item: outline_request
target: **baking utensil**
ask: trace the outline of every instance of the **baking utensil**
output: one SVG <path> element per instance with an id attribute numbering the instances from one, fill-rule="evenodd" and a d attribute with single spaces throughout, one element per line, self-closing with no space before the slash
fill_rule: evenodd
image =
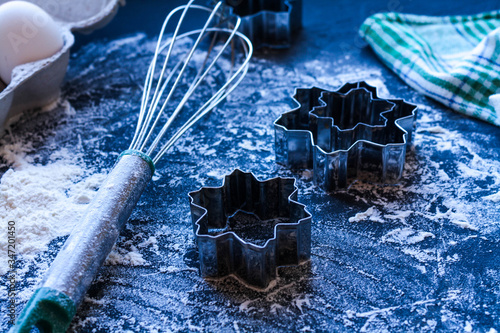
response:
<path id="1" fill-rule="evenodd" d="M 241 17 L 242 21 L 240 28 L 241 32 L 250 38 L 255 48 L 265 47 L 276 48 L 286 48 L 291 46 L 294 36 L 302 26 L 302 0 L 268 0 L 264 1 L 258 0 L 226 0 L 227 4 L 232 7 L 235 14 Z"/>
<path id="2" fill-rule="evenodd" d="M 346 187 L 349 179 L 356 178 L 360 170 L 377 176 L 385 183 L 396 183 L 402 176 L 407 149 L 411 146 L 413 132 L 416 126 L 417 106 L 400 99 L 379 99 L 375 88 L 364 82 L 349 83 L 334 92 L 314 87 L 309 89 L 297 89 L 294 98 L 299 106 L 291 111 L 283 114 L 275 121 L 275 140 L 276 162 L 292 169 L 313 168 L 314 182 L 328 191 Z"/>
<path id="3" fill-rule="evenodd" d="M 192 0 L 185 5 L 176 8 L 167 16 L 162 27 L 152 62 L 147 72 L 136 131 L 129 150 L 123 151 L 114 167 L 90 204 L 83 218 L 77 225 L 61 249 L 44 278 L 40 287 L 29 301 L 11 332 L 29 332 L 34 327 L 45 332 L 65 332 L 97 272 L 111 250 L 120 232 L 155 171 L 155 165 L 180 136 L 231 93 L 245 76 L 253 50 L 250 40 L 238 31 L 240 18 L 227 16 L 222 1 L 212 9 L 194 4 Z M 212 69 L 226 56 L 230 56 L 233 62 L 226 81 L 218 86 L 219 90 L 213 95 L 202 101 L 194 92 L 210 74 Z M 211 40 L 205 61 L 201 64 L 195 77 L 182 93 L 181 101 L 175 106 L 169 117 L 165 116 L 173 95 L 186 80 L 188 67 L 196 64 L 194 54 L 206 37 Z M 190 117 L 166 142 L 162 141 L 175 119 L 183 109 L 188 100 L 194 104 L 202 104 Z M 191 9 L 208 13 L 208 20 L 202 23 L 202 28 L 180 34 L 181 26 Z M 173 66 L 169 65 L 175 53 L 180 52 L 175 46 L 179 39 L 195 36 L 192 46 L 180 62 Z M 175 14 L 181 14 L 171 38 L 165 36 L 166 27 Z M 158 66 L 160 55 L 165 52 L 163 66 Z M 243 49 L 242 56 L 235 55 L 236 47 Z M 221 35 L 228 36 L 219 44 L 215 43 Z"/>
<path id="4" fill-rule="evenodd" d="M 225 177 L 222 187 L 205 187 L 189 194 L 194 235 L 199 252 L 201 276 L 211 278 L 223 277 L 233 274 L 248 284 L 265 289 L 276 276 L 276 267 L 281 266 L 297 265 L 310 259 L 311 249 L 311 215 L 303 204 L 297 201 L 298 190 L 294 178 L 274 178 L 260 182 L 253 174 L 237 170 Z M 238 230 L 250 229 L 247 233 L 253 238 L 262 231 L 264 225 L 274 230 L 271 237 L 266 240 L 264 244 L 256 244 L 256 242 L 242 237 Z M 236 214 L 241 212 L 247 215 L 251 215 L 249 219 L 236 218 Z"/>

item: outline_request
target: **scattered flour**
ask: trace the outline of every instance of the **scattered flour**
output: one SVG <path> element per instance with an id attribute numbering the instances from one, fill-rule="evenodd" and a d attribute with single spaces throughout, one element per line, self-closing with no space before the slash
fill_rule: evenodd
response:
<path id="1" fill-rule="evenodd" d="M 400 220 L 403 224 L 407 218 L 414 212 L 410 210 L 401 211 L 397 210 L 392 213 L 394 214 L 386 214 L 385 213 L 384 218 L 391 219 Z"/>
<path id="2" fill-rule="evenodd" d="M 353 217 L 349 217 L 349 222 L 360 222 L 366 220 L 372 221 L 375 222 L 383 223 L 384 221 L 381 217 L 381 213 L 373 206 L 369 208 L 364 212 L 358 213 Z"/>
<path id="3" fill-rule="evenodd" d="M 59 236 L 68 235 L 84 211 L 87 204 L 94 195 L 99 183 L 103 180 L 103 174 L 88 175 L 87 171 L 75 154 L 63 149 L 56 152 L 51 155 L 48 163 L 44 165 L 31 162 L 30 158 L 26 157 L 26 152 L 31 149 L 30 145 L 13 144 L 1 146 L 0 156 L 12 166 L 2 177 L 0 181 L 0 219 L 5 222 L 0 231 L 0 276 L 8 271 L 7 259 L 7 221 L 14 221 L 16 229 L 16 252 L 27 259 L 46 249 L 50 241 Z"/>
<path id="4" fill-rule="evenodd" d="M 301 179 L 305 181 L 311 180 L 313 176 L 313 171 L 310 169 L 306 169 L 301 172 Z"/>
<path id="5" fill-rule="evenodd" d="M 426 105 L 420 105 L 420 115 L 415 140 L 417 147 L 416 159 L 407 164 L 405 179 L 417 180 L 400 187 L 378 187 L 358 185 L 351 188 L 352 192 L 372 207 L 350 218 L 348 222 L 374 221 L 379 223 L 387 220 L 404 225 L 383 235 L 383 240 L 398 248 L 401 252 L 417 261 L 416 267 L 430 278 L 434 277 L 434 267 L 439 266 L 440 272 L 446 269 L 452 274 L 453 270 L 444 266 L 438 245 L 445 241 L 451 246 L 462 241 L 442 239 L 440 228 L 445 229 L 450 223 L 484 232 L 494 224 L 485 217 L 483 222 L 473 217 L 475 210 L 493 209 L 500 198 L 498 188 L 500 177 L 498 160 L 481 154 L 481 158 L 475 153 L 479 151 L 467 137 L 459 132 L 448 129 L 453 127 L 441 121 L 439 112 Z M 284 323 L 296 323 L 302 321 L 298 327 L 305 327 L 303 320 L 316 319 L 308 313 L 327 313 L 331 307 L 335 313 L 342 303 L 321 303 L 321 297 L 328 299 L 330 290 L 337 291 L 350 286 L 357 287 L 356 279 L 339 289 L 333 284 L 311 284 L 309 275 L 305 275 L 306 284 L 295 283 L 293 288 L 278 281 L 263 294 L 233 292 L 228 286 L 227 296 L 208 283 L 200 283 L 193 274 L 187 278 L 169 276 L 169 284 L 159 288 L 162 302 L 170 298 L 174 300 L 175 306 L 169 309 L 167 314 L 156 307 L 119 300 L 118 304 L 122 303 L 124 316 L 117 318 L 106 315 L 108 309 L 104 306 L 93 312 L 85 312 L 81 315 L 77 330 L 126 330 L 125 326 L 138 330 L 158 331 L 157 324 L 171 318 L 184 319 L 181 324 L 170 321 L 167 330 L 179 331 L 200 328 L 191 324 L 190 318 L 208 318 L 206 314 L 219 312 L 214 322 L 209 322 L 205 330 L 216 327 L 227 328 L 227 321 L 238 331 L 239 327 L 235 318 L 241 318 L 240 313 L 258 318 L 260 311 L 268 311 L 273 314 L 279 314 Z M 45 165 L 39 165 L 24 155 L 22 149 L 32 152 L 33 148 L 26 144 L 17 152 L 2 151 L 2 156 L 13 169 L 1 179 L 0 189 L 16 175 L 20 179 L 23 172 L 36 171 L 38 176 L 29 178 L 30 182 L 40 181 L 38 188 L 54 186 L 55 191 L 54 198 L 44 206 L 40 206 L 34 216 L 45 211 L 49 216 L 44 218 L 52 222 L 46 228 L 49 232 L 38 231 L 30 236 L 40 241 L 45 238 L 45 246 L 42 241 L 37 246 L 42 249 L 65 228 L 70 231 L 72 227 L 67 218 L 69 212 L 80 214 L 93 196 L 94 183 L 99 184 L 98 178 L 86 177 L 85 171 L 76 158 L 70 159 L 64 151 Z M 293 75 L 293 69 L 287 72 L 277 66 L 273 69 L 262 59 L 255 58 L 254 64 L 259 82 L 262 78 L 267 86 L 257 88 L 266 103 L 273 99 L 279 100 L 281 95 L 289 96 L 292 86 L 301 86 L 315 85 L 336 88 L 348 81 L 366 80 L 379 88 L 381 97 L 391 97 L 384 84 L 383 73 L 379 68 L 342 68 L 342 74 L 334 76 L 324 70 L 325 62 L 316 60 L 306 64 L 306 73 L 297 72 L 294 80 L 286 81 L 281 78 L 282 74 Z M 254 136 L 248 135 L 242 138 L 242 133 L 255 127 L 244 123 L 233 128 L 231 123 L 225 123 L 229 128 L 220 135 L 232 134 L 241 138 L 239 145 L 232 145 L 224 157 L 228 159 L 240 157 L 243 150 L 249 168 L 258 171 L 275 164 L 271 153 L 265 159 L 255 154 L 269 151 L 272 144 L 258 129 L 253 129 Z M 118 243 L 106 261 L 107 265 L 149 265 L 139 252 L 146 248 L 156 251 L 158 247 L 156 236 L 134 242 L 135 246 Z M 399 325 L 404 324 L 394 310 L 404 308 L 400 305 L 368 311 L 364 309 L 346 310 L 346 315 L 353 320 L 347 322 L 359 331 L 361 323 L 355 322 L 358 318 L 366 318 L 366 330 L 388 331 L 397 327 L 386 326 L 376 317 L 384 315 L 386 320 Z M 160 267 L 158 272 L 173 273 L 187 270 L 184 266 L 186 249 L 184 244 L 186 229 L 180 229 L 184 235 L 169 240 L 169 246 L 176 251 L 167 251 L 169 267 Z M 198 169 L 200 176 L 193 174 L 193 180 L 202 185 L 206 175 L 219 179 L 231 171 L 234 165 L 215 163 Z M 83 54 L 92 59 L 92 66 L 88 66 L 90 75 L 97 71 L 95 66 L 102 66 L 104 60 L 96 61 L 99 47 Z M 476 329 L 476 323 L 454 318 L 452 312 L 443 314 L 445 320 L 460 323 L 462 329 Z M 138 46 L 135 40 L 122 40 L 103 49 L 113 52 L 131 44 L 135 50 Z M 146 312 L 155 314 L 156 324 L 128 323 L 126 318 L 145 320 L 141 315 Z M 176 150 L 187 154 L 192 152 L 192 136 L 186 136 Z M 312 275 L 317 274 L 324 278 L 321 266 L 330 262 L 317 256 L 312 263 L 316 266 Z M 318 193 L 311 182 L 299 182 L 306 190 L 300 193 L 307 198 Z M 213 145 L 204 145 L 194 152 L 200 156 L 214 156 Z M 165 180 L 165 186 L 177 187 L 185 180 L 181 177 L 174 176 Z M 470 201 L 469 195 L 471 193 L 496 193 L 482 198 L 480 204 Z M 449 155 L 447 163 L 442 163 L 433 156 L 434 148 Z M 414 313 L 416 318 L 428 317 L 424 311 L 422 315 L 413 310 L 423 302 L 410 303 L 406 309 Z M 365 299 L 368 289 L 353 290 L 354 300 Z M 311 285 L 316 288 L 313 299 L 299 290 L 303 287 L 310 291 Z M 385 298 L 373 299 L 374 307 L 391 302 Z M 66 177 L 62 174 L 52 175 L 50 166 L 66 171 Z M 398 197 L 394 204 L 386 198 L 386 194 L 398 193 Z M 114 300 L 113 295 L 105 294 L 99 302 L 105 303 Z M 283 106 L 276 101 L 271 111 L 277 115 Z M 379 239 L 373 239 L 366 233 L 361 234 L 377 247 Z M 300 175 L 304 181 L 311 179 L 311 172 L 305 171 Z M 427 323 L 430 330 L 434 330 L 437 324 L 435 320 L 429 319 Z M 243 99 L 235 93 L 227 100 L 237 102 Z M 127 55 L 122 61 L 126 65 L 130 65 L 134 58 Z M 54 177 L 51 183 L 42 183 L 39 178 Z M 176 225 L 165 229 L 169 235 L 178 229 Z M 130 294 L 136 295 L 137 287 L 143 284 L 132 285 Z M 85 324 L 93 321 L 105 322 L 104 326 Z M 27 197 L 26 189 L 20 185 L 21 197 Z M 257 113 L 270 110 L 257 105 Z M 454 298 L 442 298 L 444 308 L 448 306 L 447 301 Z M 418 243 L 431 238 L 437 238 L 436 242 Z M 245 80 L 249 80 L 257 76 L 250 72 Z M 341 319 L 335 314 L 331 316 L 333 322 Z M 5 295 L 5 287 L 0 287 L 0 295 Z M 67 215 L 51 216 L 52 211 Z M 390 269 L 392 264 L 384 262 L 384 266 Z M 434 232 L 418 231 L 421 227 Z M 386 255 L 382 251 L 379 258 L 384 259 Z M 184 290 L 173 287 L 178 283 Z M 423 282 L 422 287 L 433 288 Z M 169 213 L 180 211 L 169 208 Z M 371 267 L 372 272 L 379 272 L 375 267 Z M 29 165 L 20 163 L 24 158 Z M 180 312 L 172 315 L 169 310 Z M 85 87 L 92 86 L 86 80 Z M 149 269 L 155 269 L 153 261 Z M 2 201 L 0 209 L 6 207 Z M 186 280 L 191 289 L 185 287 Z M 496 333 L 493 327 L 489 333 Z M 78 219 L 72 217 L 72 223 Z M 198 304 L 204 304 L 201 310 Z M 326 196 L 321 192 L 321 199 Z M 279 86 L 282 81 L 287 84 Z M 273 85 L 267 84 L 268 79 Z M 277 84 L 276 90 L 271 90 Z M 220 138 L 220 144 L 225 144 Z M 450 260 L 456 260 L 453 255 Z M 156 287 L 156 281 L 151 284 Z M 464 306 L 470 305 L 464 301 Z M 290 294 L 294 297 L 286 298 Z M 128 86 L 124 84 L 117 87 Z M 365 260 L 360 265 L 365 265 Z"/>
<path id="6" fill-rule="evenodd" d="M 130 240 L 126 237 L 121 237 L 112 249 L 104 264 L 109 266 L 116 265 L 141 266 L 149 266 L 150 264 L 143 256 L 139 249 L 147 249 L 157 254 L 159 253 L 158 242 L 156 236 L 149 236 L 146 240 L 144 233 L 136 233 Z M 166 268 L 160 268 L 160 272 L 170 272 L 174 267 L 170 266 Z M 180 269 L 174 268 L 178 271 Z"/>
<path id="7" fill-rule="evenodd" d="M 104 263 L 106 265 L 122 265 L 139 266 L 143 266 L 147 264 L 147 262 L 142 255 L 135 246 L 131 245 L 130 247 L 130 251 L 118 246 L 117 247 L 116 243 L 111 252 Z"/>
<path id="8" fill-rule="evenodd" d="M 304 295 L 300 295 L 296 298 L 293 301 L 295 305 L 300 311 L 302 314 L 303 312 L 303 306 L 305 305 L 309 306 L 311 305 L 310 300 L 310 295 L 306 295 L 308 294 Z"/>
<path id="9" fill-rule="evenodd" d="M 422 250 L 414 249 L 407 247 L 402 248 L 402 252 L 414 258 L 421 263 L 425 264 L 430 262 L 434 262 L 438 261 L 438 259 L 435 254 L 432 251 L 428 250 Z"/>
<path id="10" fill-rule="evenodd" d="M 449 132 L 449 131 L 438 125 L 436 126 L 431 126 L 424 129 L 417 129 L 418 132 L 425 132 L 437 134 L 448 134 Z"/>
<path id="11" fill-rule="evenodd" d="M 137 247 L 141 248 L 152 247 L 154 251 L 158 251 L 158 242 L 156 237 L 155 236 L 151 236 L 146 240 L 137 245 Z"/>
<path id="12" fill-rule="evenodd" d="M 429 219 L 435 221 L 440 220 L 444 220 L 442 219 L 449 220 L 453 224 L 462 228 L 467 229 L 474 231 L 478 230 L 474 225 L 470 224 L 466 214 L 460 210 L 464 208 L 453 200 L 446 200 L 453 202 L 450 204 L 448 204 L 449 209 L 442 213 L 438 208 L 434 215 L 429 215 L 421 214 Z"/>
<path id="13" fill-rule="evenodd" d="M 382 242 L 387 242 L 403 244 L 407 244 L 409 245 L 418 243 L 423 241 L 427 238 L 433 238 L 436 236 L 429 232 L 417 231 L 411 228 L 398 228 L 391 231 L 382 237 Z"/>
<path id="14" fill-rule="evenodd" d="M 249 305 L 255 301 L 253 300 L 248 300 L 240 304 L 239 309 L 240 312 L 247 312 L 254 308 Z"/>
<path id="15" fill-rule="evenodd" d="M 500 202 L 500 191 L 498 192 L 488 196 L 483 197 L 483 199 L 488 200 L 495 202 Z"/>

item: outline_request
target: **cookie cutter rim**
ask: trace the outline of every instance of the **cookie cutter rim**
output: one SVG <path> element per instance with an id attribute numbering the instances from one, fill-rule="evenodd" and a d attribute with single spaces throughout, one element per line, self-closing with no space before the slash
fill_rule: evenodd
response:
<path id="1" fill-rule="evenodd" d="M 237 6 L 241 5 L 245 0 L 238 2 L 232 5 L 230 0 L 226 0 L 225 3 L 230 9 L 231 14 L 239 16 L 242 20 L 239 30 L 250 38 L 256 49 L 263 47 L 276 48 L 287 48 L 291 46 L 294 32 L 298 31 L 302 26 L 302 0 L 271 0 L 266 2 L 274 1 L 282 7 L 286 7 L 287 10 L 278 11 L 268 10 L 259 10 L 247 15 L 239 15 L 235 13 L 238 11 Z M 254 29 L 258 31 L 262 27 L 262 33 L 258 34 L 254 33 Z M 266 36 L 271 32 L 274 32 L 274 42 L 272 37 Z M 281 15 L 287 20 L 279 19 Z M 266 19 L 268 15 L 274 19 Z M 284 20 L 287 24 L 282 24 Z M 252 0 L 246 0 L 247 1 L 258 1 Z M 277 36 L 281 33 L 281 36 Z M 259 35 L 257 39 L 256 35 Z"/>
<path id="2" fill-rule="evenodd" d="M 274 123 L 275 131 L 275 146 L 276 162 L 292 169 L 306 169 L 313 168 L 314 182 L 328 191 L 347 186 L 347 175 L 346 181 L 338 182 L 338 180 L 334 180 L 341 185 L 320 181 L 317 170 L 318 159 L 316 156 L 318 153 L 324 156 L 332 156 L 336 154 L 347 154 L 361 143 L 376 147 L 385 150 L 392 148 L 401 148 L 403 159 L 400 165 L 395 169 L 399 169 L 398 175 L 393 179 L 397 180 L 401 178 L 404 166 L 404 158 L 406 155 L 406 151 L 411 145 L 412 137 L 416 127 L 416 119 L 418 106 L 401 99 L 382 99 L 377 96 L 377 88 L 368 84 L 364 81 L 360 81 L 353 83 L 347 83 L 343 85 L 337 90 L 333 91 L 316 87 L 306 88 L 296 88 L 293 96 L 293 100 L 297 106 L 290 110 L 281 114 Z M 311 129 L 311 120 L 312 116 L 317 117 L 314 113 L 318 107 L 325 107 L 326 102 L 322 98 L 324 93 L 338 93 L 344 95 L 348 95 L 352 90 L 363 89 L 372 94 L 372 100 L 385 100 L 395 105 L 389 110 L 379 113 L 385 119 L 384 126 L 365 124 L 371 128 L 380 127 L 390 131 L 395 129 L 401 137 L 401 142 L 388 142 L 383 144 L 364 139 L 357 139 L 346 149 L 336 149 L 328 151 L 319 146 L 315 139 L 313 131 Z M 315 105 L 307 107 L 307 129 L 290 129 L 284 124 L 282 124 L 284 117 L 297 114 L 300 118 L 300 112 L 303 107 L 303 103 L 298 99 L 300 91 L 312 91 L 314 90 L 321 91 L 317 99 L 320 105 Z M 295 133 L 307 136 L 310 144 L 310 150 L 305 158 L 306 162 L 299 166 L 290 165 L 288 150 L 288 143 L 291 135 Z M 278 132 L 283 133 L 287 146 L 287 155 L 280 156 Z M 335 125 L 333 117 L 323 117 L 321 118 L 331 119 L 332 123 L 331 129 L 336 128 L 339 132 L 352 130 L 362 122 L 359 122 L 352 127 L 344 130 Z M 384 116 L 392 113 L 403 113 L 405 107 L 410 109 L 409 114 L 403 116 L 396 114 L 393 118 Z M 382 178 L 385 182 L 389 182 L 386 176 L 386 166 L 382 165 Z M 395 128 L 389 128 L 392 122 Z M 347 172 L 348 166 L 346 166 L 345 174 L 349 173 Z"/>
<path id="3" fill-rule="evenodd" d="M 382 111 L 378 115 L 383 118 L 383 124 L 370 124 L 362 121 L 355 123 L 355 125 L 350 127 L 342 128 L 338 125 L 336 125 L 333 117 L 323 116 L 318 115 L 317 112 L 319 108 L 327 107 L 327 104 L 322 98 L 325 93 L 337 94 L 341 96 L 346 97 L 356 90 L 363 90 L 367 92 L 370 97 L 370 102 L 377 101 L 382 102 L 386 102 L 387 100 L 376 98 L 374 98 L 372 93 L 368 90 L 363 87 L 361 88 L 355 88 L 350 90 L 345 94 L 339 94 L 335 92 L 331 92 L 327 91 L 322 92 L 319 100 L 323 105 L 313 107 L 309 114 L 317 119 L 331 120 L 331 124 L 330 128 L 334 128 L 337 132 L 346 133 L 351 131 L 354 132 L 358 130 L 362 127 L 369 128 L 375 128 L 382 129 L 386 127 L 389 120 L 384 114 L 389 113 L 394 111 L 395 104 L 391 102 L 387 102 L 392 105 L 388 110 Z M 316 144 L 316 147 L 326 154 L 332 153 L 338 151 L 347 151 L 351 149 L 361 141 L 372 142 L 368 140 L 364 139 L 358 139 L 346 149 L 335 149 L 330 151 L 322 148 L 319 144 Z M 314 141 L 314 134 L 310 131 L 312 136 Z M 373 142 L 375 145 L 379 143 Z"/>
<path id="4" fill-rule="evenodd" d="M 200 272 L 204 278 L 222 278 L 232 275 L 245 283 L 258 288 L 266 288 L 269 284 L 276 276 L 277 267 L 281 267 L 293 265 L 297 265 L 310 260 L 311 244 L 311 231 L 312 214 L 308 211 L 306 205 L 297 201 L 298 189 L 295 178 L 285 177 L 276 177 L 264 180 L 259 180 L 252 172 L 245 172 L 239 169 L 235 169 L 232 173 L 225 175 L 221 186 L 208 186 L 188 193 L 190 204 L 194 236 L 198 250 L 201 251 L 199 244 L 199 240 L 208 240 L 213 242 L 222 241 L 229 239 L 238 243 L 244 248 L 259 252 L 265 255 L 267 251 L 274 252 L 274 263 L 270 263 L 269 276 L 262 276 L 262 281 L 251 281 L 238 274 L 237 269 L 234 268 L 220 274 L 210 275 L 205 274 L 202 267 L 204 263 L 200 252 Z M 222 191 L 227 188 L 230 177 L 250 177 L 250 181 L 264 185 L 279 182 L 288 183 L 293 189 L 285 198 L 289 207 L 295 206 L 299 211 L 303 212 L 303 216 L 298 218 L 296 222 L 284 222 L 276 223 L 273 228 L 273 237 L 266 240 L 263 245 L 258 245 L 246 240 L 239 236 L 236 232 L 229 230 L 218 235 L 200 234 L 202 220 L 208 217 L 210 207 L 206 207 L 200 204 L 196 203 L 196 195 L 200 195 L 204 191 L 220 189 Z M 305 237 L 297 236 L 296 249 L 296 261 L 292 260 L 284 263 L 279 263 L 278 248 L 279 232 L 283 229 L 293 229 L 299 234 L 300 228 L 308 228 Z M 260 218 L 258 213 L 239 208 L 229 215 L 225 216 L 226 221 L 240 211 L 253 214 Z M 193 212 L 193 208 L 203 212 L 197 218 Z M 289 218 L 292 219 L 292 214 L 289 210 Z M 301 256 L 301 249 L 305 249 L 304 253 Z M 224 204 L 226 200 L 223 200 L 221 204 Z M 232 257 L 234 253 L 228 253 Z"/>

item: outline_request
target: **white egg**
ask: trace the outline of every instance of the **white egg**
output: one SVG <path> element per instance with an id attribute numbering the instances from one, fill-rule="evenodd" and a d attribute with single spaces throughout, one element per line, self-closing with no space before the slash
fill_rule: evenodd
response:
<path id="1" fill-rule="evenodd" d="M 61 31 L 56 22 L 41 8 L 31 3 L 24 1 L 10 1 L 0 6 L 0 77 L 7 85 L 11 82 L 13 68 L 19 65 L 47 58 L 57 53 L 63 47 L 63 40 Z"/>

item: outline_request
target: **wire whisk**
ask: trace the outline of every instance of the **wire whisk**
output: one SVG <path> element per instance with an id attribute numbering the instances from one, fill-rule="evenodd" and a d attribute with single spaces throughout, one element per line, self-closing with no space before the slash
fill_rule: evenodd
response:
<path id="1" fill-rule="evenodd" d="M 34 327 L 43 332 L 65 332 L 99 269 L 111 250 L 132 211 L 155 171 L 155 165 L 182 135 L 222 101 L 233 91 L 245 76 L 254 48 L 248 38 L 239 32 L 240 18 L 231 15 L 223 2 L 217 3 L 213 9 L 198 5 L 192 0 L 185 5 L 178 7 L 171 12 L 164 21 L 152 61 L 147 72 L 136 130 L 129 149 L 124 151 L 89 205 L 83 217 L 77 224 L 50 267 L 41 284 L 24 309 L 11 332 L 31 332 Z M 221 58 L 231 50 L 231 65 L 227 78 L 217 91 L 190 114 L 188 120 L 180 126 L 166 142 L 162 142 L 182 110 L 188 109 L 187 101 L 194 99 L 199 102 L 197 89 L 214 71 Z M 181 33 L 181 27 L 190 9 L 210 13 L 202 28 Z M 184 92 L 177 89 L 188 80 L 194 62 L 193 58 L 200 45 L 205 45 L 204 39 L 211 40 L 205 59 Z M 173 51 L 179 40 L 193 37 L 194 41 L 186 56 L 171 67 L 170 62 L 179 51 Z M 180 16 L 172 37 L 166 39 L 166 29 L 172 18 L 178 12 Z M 181 95 L 180 102 L 172 107 L 174 94 Z M 163 64 L 159 67 L 160 55 L 166 52 Z M 243 54 L 238 58 L 234 53 L 240 47 Z"/>
<path id="2" fill-rule="evenodd" d="M 211 27 L 210 24 L 217 21 L 230 24 L 222 2 L 217 3 L 213 10 L 204 6 L 194 5 L 192 0 L 187 5 L 178 7 L 171 12 L 164 21 L 159 37 L 154 56 L 146 77 L 138 123 L 134 137 L 129 149 L 141 151 L 151 157 L 154 163 L 158 162 L 165 153 L 186 131 L 223 100 L 235 89 L 247 73 L 249 61 L 253 52 L 253 45 L 246 36 L 237 31 L 242 20 L 238 17 L 233 15 L 236 21 L 231 29 L 219 26 Z M 234 37 L 238 37 L 244 54 L 244 59 L 238 69 L 234 71 L 216 93 L 199 108 L 189 119 L 164 145 L 159 148 L 160 142 L 164 137 L 170 127 L 185 105 L 225 52 L 231 45 L 232 53 L 235 47 Z M 205 38 L 211 36 L 212 40 L 205 61 L 179 103 L 157 135 L 154 132 L 182 79 L 196 50 Z M 196 9 L 211 13 L 203 28 L 180 34 L 181 26 L 189 9 Z M 171 67 L 169 75 L 166 74 L 173 50 L 177 41 L 194 35 L 198 35 L 186 58 L 181 60 Z M 171 39 L 163 42 L 164 33 L 171 19 L 178 12 L 182 12 L 178 23 Z M 221 34 L 227 34 L 228 37 L 211 62 L 207 65 L 210 54 L 214 49 L 214 41 Z M 166 56 L 162 66 L 156 88 L 153 88 L 154 79 L 159 55 L 167 49 Z M 160 103 L 161 98 L 169 85 L 171 87 L 166 98 Z"/>

